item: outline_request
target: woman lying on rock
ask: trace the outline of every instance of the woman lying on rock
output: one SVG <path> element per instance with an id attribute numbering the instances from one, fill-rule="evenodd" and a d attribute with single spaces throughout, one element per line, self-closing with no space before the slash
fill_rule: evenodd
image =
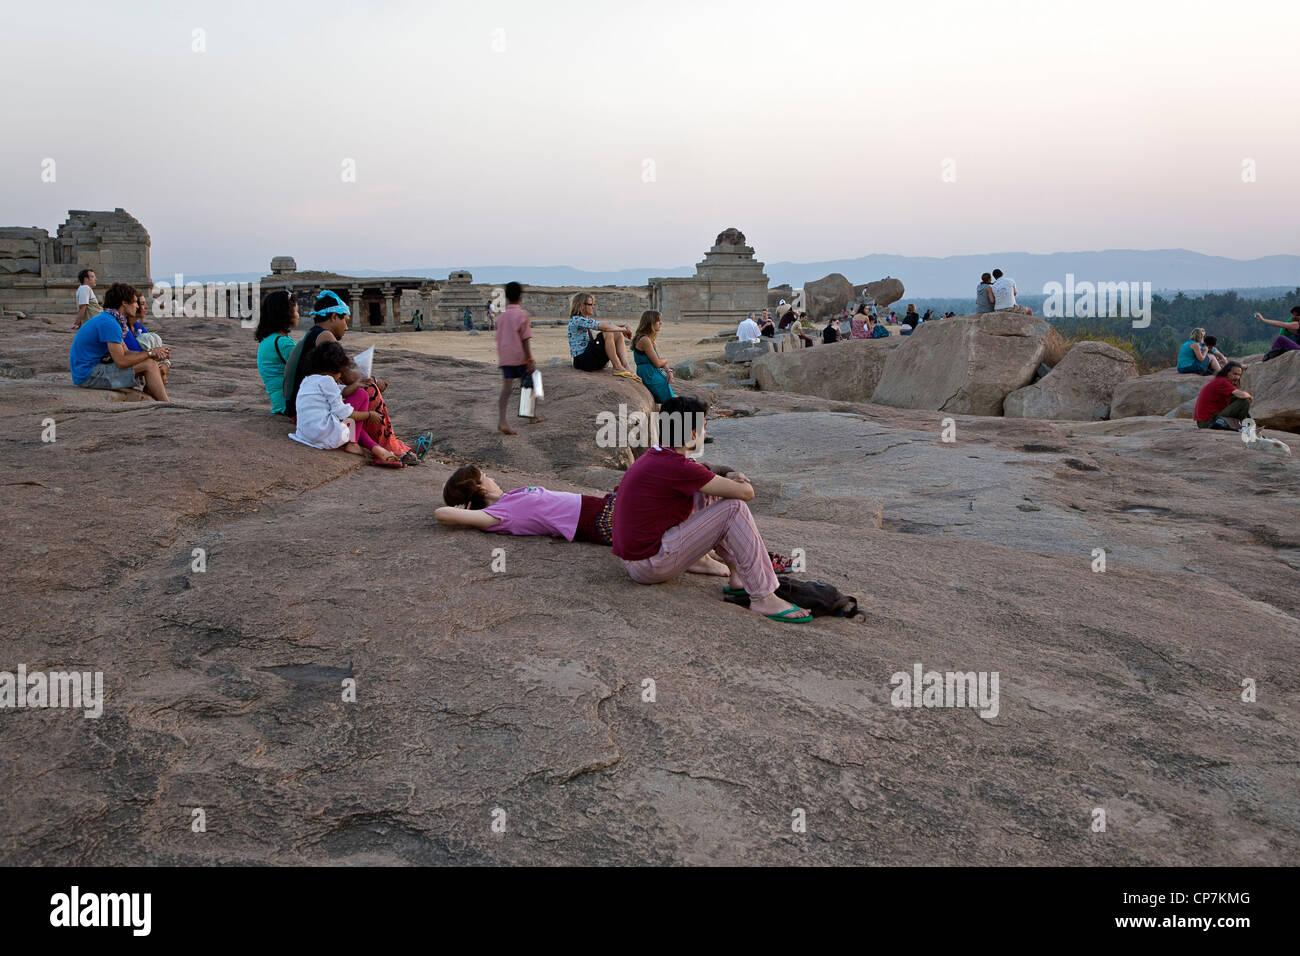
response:
<path id="1" fill-rule="evenodd" d="M 475 466 L 464 466 L 455 471 L 444 486 L 443 496 L 447 506 L 436 509 L 435 518 L 442 525 L 474 527 L 487 532 L 521 535 L 549 535 L 565 539 L 610 544 L 615 494 L 600 497 L 553 491 L 537 486 L 524 486 L 504 493 L 496 482 Z"/>
<path id="2" fill-rule="evenodd" d="M 475 466 L 463 466 L 453 473 L 444 486 L 443 497 L 447 506 L 435 509 L 435 518 L 441 525 L 471 527 L 487 532 L 520 535 L 543 535 L 610 546 L 612 542 L 612 528 L 617 490 L 602 497 L 550 491 L 538 486 L 524 486 L 505 493 L 492 478 Z M 695 573 L 729 577 L 731 571 L 711 552 L 686 570 Z M 786 573 L 793 567 L 790 558 L 770 552 L 769 557 L 775 573 Z M 706 466 L 716 474 L 732 473 L 724 466 Z"/>
<path id="3" fill-rule="evenodd" d="M 316 347 L 312 352 L 307 372 L 298 390 L 296 430 L 288 437 L 303 444 L 322 449 L 342 449 L 350 453 L 368 456 L 371 464 L 402 468 L 402 462 L 390 451 L 377 443 L 365 430 L 353 423 L 380 421 L 378 413 L 369 409 L 368 393 L 357 387 L 347 396 L 340 382 L 352 363 L 338 342 L 327 342 Z"/>
<path id="4" fill-rule="evenodd" d="M 726 594 L 747 593 L 751 610 L 777 622 L 806 623 L 813 619 L 807 611 L 775 596 L 778 580 L 747 503 L 754 498 L 754 488 L 742 473 L 731 471 L 724 477 L 700 463 L 687 459 L 688 451 L 703 447 L 707 404 L 697 399 L 678 396 L 664 403 L 659 422 L 665 444 L 653 446 L 631 465 L 621 482 L 613 525 L 613 551 L 634 581 L 643 584 L 658 584 L 694 568 L 715 552 L 730 576 Z"/>

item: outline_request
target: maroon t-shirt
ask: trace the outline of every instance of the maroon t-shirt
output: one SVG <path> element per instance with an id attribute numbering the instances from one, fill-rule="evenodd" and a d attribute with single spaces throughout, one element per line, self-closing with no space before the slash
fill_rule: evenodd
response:
<path id="1" fill-rule="evenodd" d="M 1226 376 L 1220 377 L 1216 376 L 1208 381 L 1199 392 L 1194 408 L 1193 419 L 1198 422 L 1209 421 L 1216 417 L 1232 400 L 1232 392 L 1237 388 Z"/>
<path id="2" fill-rule="evenodd" d="M 648 558 L 658 553 L 664 533 L 686 519 L 692 512 L 694 494 L 716 476 L 705 467 L 672 450 L 654 446 L 646 452 L 628 469 L 617 490 L 617 504 L 614 511 L 612 552 L 617 557 L 632 561 Z"/>

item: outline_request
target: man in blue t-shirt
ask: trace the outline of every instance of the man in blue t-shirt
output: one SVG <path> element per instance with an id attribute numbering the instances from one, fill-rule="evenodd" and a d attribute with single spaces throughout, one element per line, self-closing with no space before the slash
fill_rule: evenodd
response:
<path id="1" fill-rule="evenodd" d="M 143 376 L 145 392 L 158 401 L 169 401 L 157 362 L 170 358 L 170 349 L 164 346 L 143 351 L 129 351 L 124 343 L 123 326 L 138 317 L 138 293 L 132 285 L 115 282 L 105 295 L 103 311 L 85 321 L 75 334 L 69 353 L 70 372 L 74 384 L 81 387 L 105 389 L 125 389 L 135 386 L 137 376 Z"/>

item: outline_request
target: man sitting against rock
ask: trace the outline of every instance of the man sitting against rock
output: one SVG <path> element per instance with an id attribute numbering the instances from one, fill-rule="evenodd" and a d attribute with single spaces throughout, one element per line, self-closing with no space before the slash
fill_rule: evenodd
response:
<path id="1" fill-rule="evenodd" d="M 624 340 L 632 338 L 632 330 L 627 326 L 600 321 L 594 318 L 595 305 L 594 297 L 586 293 L 577 293 L 571 301 L 571 314 L 567 329 L 568 340 L 574 369 L 591 372 L 600 371 L 609 363 L 615 375 L 639 380 L 628 362 Z"/>
<path id="2" fill-rule="evenodd" d="M 1235 431 L 1241 429 L 1242 421 L 1250 416 L 1251 394 L 1239 388 L 1245 368 L 1239 362 L 1230 361 L 1200 389 L 1194 408 L 1193 417 L 1198 428 Z"/>
<path id="3" fill-rule="evenodd" d="M 752 311 L 746 318 L 739 323 L 736 332 L 738 341 L 742 342 L 753 341 L 760 337 L 760 329 L 759 325 L 755 320 Z"/>
<path id="4" fill-rule="evenodd" d="M 613 520 L 612 549 L 634 581 L 645 585 L 666 582 L 691 569 L 711 574 L 710 564 L 730 574 L 726 593 L 748 593 L 751 610 L 781 623 L 805 623 L 813 619 L 806 611 L 775 596 L 778 583 L 771 560 L 746 503 L 754 499 L 754 489 L 745 475 L 731 470 L 722 476 L 714 469 L 685 457 L 704 445 L 707 404 L 699 399 L 677 396 L 664 401 L 659 419 L 663 445 L 653 446 L 632 464 L 620 483 Z M 722 564 L 709 558 L 710 552 L 716 552 Z"/>
<path id="5" fill-rule="evenodd" d="M 158 401 L 169 401 L 158 363 L 170 357 L 170 350 L 166 347 L 129 351 L 124 343 L 124 329 L 138 317 L 140 296 L 132 285 L 116 282 L 107 290 L 102 311 L 83 322 L 73 339 L 69 354 L 69 363 L 73 383 L 80 387 L 103 389 L 130 389 L 136 384 L 136 374 L 142 374 L 145 392 Z"/>

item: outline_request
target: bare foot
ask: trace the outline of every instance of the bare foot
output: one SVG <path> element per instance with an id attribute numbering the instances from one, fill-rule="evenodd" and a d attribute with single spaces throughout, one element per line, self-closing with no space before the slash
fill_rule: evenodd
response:
<path id="1" fill-rule="evenodd" d="M 352 442 L 347 442 L 342 448 L 342 450 L 350 454 L 360 455 L 364 454 L 359 444 Z"/>
<path id="2" fill-rule="evenodd" d="M 717 576 L 730 576 L 730 570 L 725 564 L 708 555 L 704 555 L 696 563 L 687 569 L 689 573 L 693 573 Z"/>
<path id="3" fill-rule="evenodd" d="M 517 435 L 517 432 L 516 432 L 508 426 L 504 424 L 498 424 L 498 431 L 506 435 Z"/>

